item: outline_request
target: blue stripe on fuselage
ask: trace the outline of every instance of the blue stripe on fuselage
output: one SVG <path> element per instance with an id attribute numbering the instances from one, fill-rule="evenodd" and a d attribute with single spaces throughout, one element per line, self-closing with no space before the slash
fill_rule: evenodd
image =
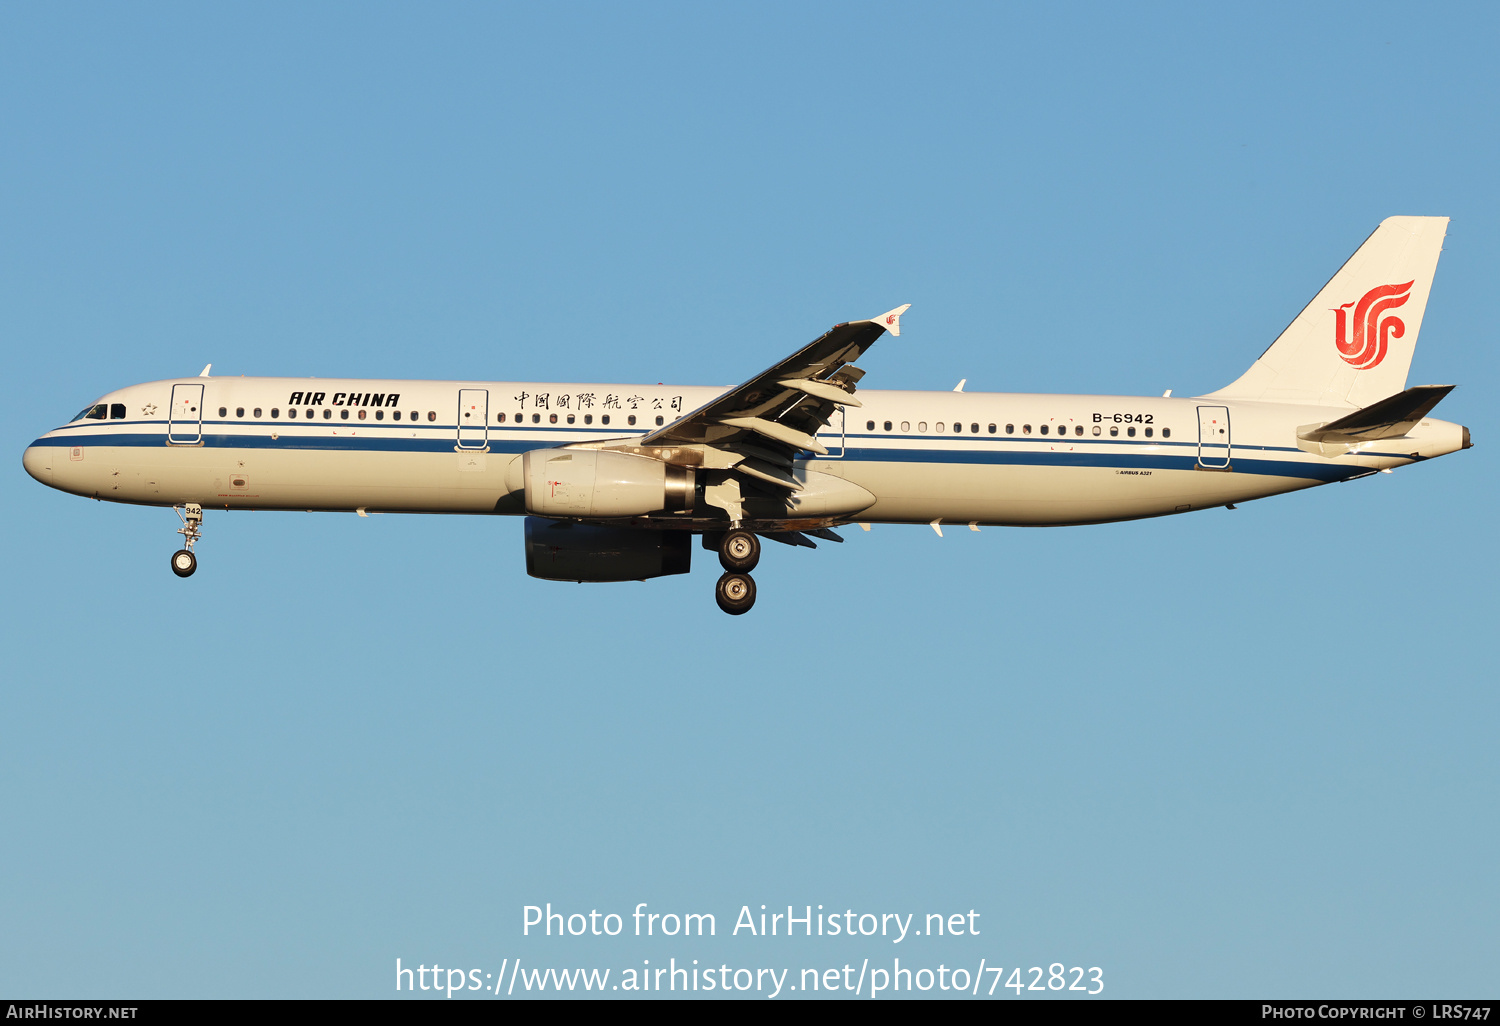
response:
<path id="1" fill-rule="evenodd" d="M 808 460 L 810 464 L 838 461 L 866 462 L 1075 467 L 1131 469 L 1192 470 L 1197 466 L 1196 443 L 1166 443 L 1190 451 L 1179 454 L 1164 452 L 1162 442 L 1108 442 L 1113 451 L 1097 452 L 1042 450 L 1043 439 L 1036 442 L 1037 449 L 996 449 L 990 439 L 975 439 L 986 447 L 924 448 L 845 446 L 844 456 Z M 566 439 L 496 437 L 493 431 L 486 449 L 456 449 L 454 437 L 395 437 L 395 429 L 362 435 L 334 436 L 282 432 L 274 439 L 264 434 L 224 434 L 205 431 L 201 443 L 178 443 L 177 447 L 329 451 L 404 452 L 436 453 L 460 451 L 515 454 L 575 442 L 580 431 L 568 429 Z M 1241 454 L 1247 451 L 1274 451 L 1271 446 L 1235 447 L 1233 472 L 1333 482 L 1372 472 L 1371 468 L 1346 464 L 1318 463 L 1303 460 L 1251 459 Z M 134 432 L 39 438 L 33 446 L 66 447 L 77 445 L 129 448 L 169 448 L 165 435 Z M 1367 454 L 1396 456 L 1411 459 L 1404 454 Z M 1012 446 L 1022 440 L 1006 439 Z M 617 435 L 606 429 L 602 434 Z"/>

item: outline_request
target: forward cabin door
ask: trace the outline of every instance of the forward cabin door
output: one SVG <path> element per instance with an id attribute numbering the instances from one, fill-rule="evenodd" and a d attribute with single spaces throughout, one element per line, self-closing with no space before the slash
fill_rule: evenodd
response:
<path id="1" fill-rule="evenodd" d="M 488 419 L 487 404 L 488 391 L 484 389 L 460 389 L 459 396 L 457 430 L 457 445 L 458 449 L 481 450 L 487 448 L 487 423 Z"/>
<path id="2" fill-rule="evenodd" d="M 1198 406 L 1199 436 L 1198 465 L 1208 469 L 1222 469 L 1229 467 L 1231 454 L 1231 439 L 1229 413 L 1228 407 L 1216 406 Z"/>
<path id="3" fill-rule="evenodd" d="M 173 388 L 169 418 L 168 441 L 175 444 L 196 444 L 202 441 L 202 400 L 204 389 L 203 384 L 175 384 Z"/>

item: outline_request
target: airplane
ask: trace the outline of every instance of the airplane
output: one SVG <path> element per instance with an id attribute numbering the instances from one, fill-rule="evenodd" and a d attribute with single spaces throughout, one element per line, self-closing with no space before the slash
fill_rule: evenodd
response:
<path id="1" fill-rule="evenodd" d="M 695 534 L 723 565 L 714 596 L 725 613 L 743 614 L 754 605 L 762 539 L 815 549 L 817 540 L 843 541 L 834 527 L 880 523 L 959 527 L 1085 525 L 1198 511 L 1384 472 L 1471 447 L 1469 429 L 1427 416 L 1454 386 L 1405 384 L 1448 221 L 1446 217 L 1393 217 L 1384 221 L 1240 379 L 1219 390 L 1191 398 L 986 393 L 863 389 L 858 359 L 885 333 L 898 337 L 906 304 L 870 320 L 844 322 L 735 388 L 595 383 L 211 377 L 209 373 L 133 385 L 103 396 L 25 449 L 23 467 L 44 485 L 97 500 L 174 507 L 185 541 L 169 562 L 179 578 L 193 575 L 205 511 L 246 509 L 524 516 L 525 569 L 533 578 L 583 582 L 639 580 L 689 572 Z"/>

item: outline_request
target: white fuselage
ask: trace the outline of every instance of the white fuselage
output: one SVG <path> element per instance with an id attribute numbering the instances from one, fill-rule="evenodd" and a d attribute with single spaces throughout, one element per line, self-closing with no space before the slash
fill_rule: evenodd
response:
<path id="1" fill-rule="evenodd" d="M 228 378 L 185 378 L 131 386 L 101 398 L 107 419 L 80 419 L 49 432 L 27 449 L 24 462 L 31 475 L 54 488 L 103 500 L 169 506 L 199 503 L 206 509 L 269 509 L 518 514 L 525 511 L 507 486 L 507 470 L 515 455 L 531 450 L 613 439 L 627 441 L 706 403 L 724 389 L 657 385 Z M 1126 520 L 1225 505 L 1371 473 L 1455 451 L 1466 443 L 1461 426 L 1429 418 L 1404 437 L 1328 452 L 1298 440 L 1298 429 L 1343 417 L 1350 409 L 1236 400 L 877 390 L 860 389 L 858 401 L 817 438 L 830 453 L 806 459 L 806 468 L 858 484 L 876 497 L 873 506 L 841 519 L 860 522 L 1055 525 Z"/>

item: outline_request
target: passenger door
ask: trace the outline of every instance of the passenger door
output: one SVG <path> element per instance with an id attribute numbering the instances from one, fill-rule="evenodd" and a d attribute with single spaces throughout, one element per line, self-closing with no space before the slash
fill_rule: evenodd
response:
<path id="1" fill-rule="evenodd" d="M 487 446 L 487 402 L 488 392 L 484 389 L 461 389 L 459 393 L 457 428 L 457 447 L 462 450 L 484 450 Z"/>
<path id="2" fill-rule="evenodd" d="M 169 419 L 168 442 L 175 444 L 196 444 L 202 441 L 202 400 L 205 387 L 201 384 L 175 384 L 173 388 Z"/>
<path id="3" fill-rule="evenodd" d="M 1229 467 L 1231 454 L 1231 439 L 1229 413 L 1228 407 L 1216 406 L 1199 406 L 1198 413 L 1200 438 L 1199 442 L 1198 465 L 1207 469 L 1223 469 Z"/>
<path id="4" fill-rule="evenodd" d="M 845 451 L 845 410 L 841 405 L 833 413 L 827 426 L 822 429 L 816 436 L 818 441 L 828 450 L 828 458 L 842 458 Z"/>

